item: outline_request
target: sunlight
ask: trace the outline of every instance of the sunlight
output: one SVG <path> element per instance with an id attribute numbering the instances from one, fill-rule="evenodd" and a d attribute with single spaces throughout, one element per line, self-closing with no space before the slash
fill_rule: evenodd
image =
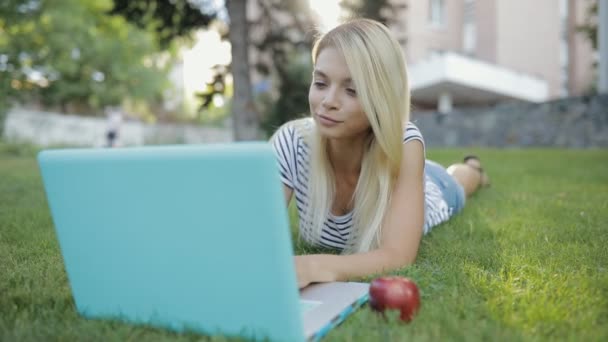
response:
<path id="1" fill-rule="evenodd" d="M 339 0 L 308 0 L 311 8 L 319 18 L 319 24 L 322 31 L 326 31 L 330 30 L 338 25 L 340 21 L 341 11 L 339 4 Z"/>
<path id="2" fill-rule="evenodd" d="M 184 85 L 187 92 L 203 91 L 206 87 L 206 83 L 211 81 L 214 75 L 211 69 L 214 65 L 229 65 L 231 60 L 230 45 L 228 41 L 221 41 L 219 33 L 213 30 L 198 32 L 196 36 L 196 42 L 192 49 L 185 51 L 183 55 L 184 61 Z"/>
<path id="3" fill-rule="evenodd" d="M 198 101 L 195 94 L 205 90 L 208 82 L 212 81 L 215 73 L 212 69 L 214 65 L 229 65 L 231 61 L 230 43 L 227 41 L 222 41 L 218 32 L 214 30 L 202 30 L 196 33 L 195 44 L 191 48 L 183 50 L 183 69 L 180 71 L 181 75 L 181 86 L 183 93 L 183 107 L 186 114 L 194 115 L 198 107 Z M 222 99 L 216 96 L 213 99 L 215 105 L 220 107 L 224 104 Z"/>
<path id="4" fill-rule="evenodd" d="M 202 91 L 206 88 L 206 83 L 212 80 L 213 76 L 212 66 L 217 64 L 224 65 L 229 65 L 231 60 L 230 47 L 230 43 L 226 41 L 221 41 L 219 34 L 214 30 L 201 30 L 196 35 L 196 42 L 192 48 L 186 49 L 183 53 L 183 68 L 180 72 L 182 76 L 181 87 L 184 92 L 184 101 L 190 104 L 186 107 L 192 107 L 195 100 L 194 93 Z M 342 11 L 339 5 L 339 0 L 309 0 L 310 7 L 317 17 L 319 29 L 324 32 L 336 27 L 340 22 Z M 217 106 L 223 106 L 223 99 L 219 98 L 214 98 L 214 104 Z"/>

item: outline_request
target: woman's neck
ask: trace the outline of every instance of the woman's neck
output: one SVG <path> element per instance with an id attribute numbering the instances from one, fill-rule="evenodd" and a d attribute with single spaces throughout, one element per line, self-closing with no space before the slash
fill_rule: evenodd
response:
<path id="1" fill-rule="evenodd" d="M 335 174 L 343 176 L 358 176 L 360 172 L 362 163 L 366 140 L 367 139 L 363 136 L 349 139 L 330 139 L 328 142 L 328 155 Z"/>

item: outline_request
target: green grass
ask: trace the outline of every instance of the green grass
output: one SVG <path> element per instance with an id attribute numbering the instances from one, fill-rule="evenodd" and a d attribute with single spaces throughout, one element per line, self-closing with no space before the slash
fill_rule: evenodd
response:
<path id="1" fill-rule="evenodd" d="M 401 324 L 392 315 L 386 322 L 365 306 L 327 336 L 327 341 L 482 340 L 562 340 L 607 341 L 608 334 L 608 150 L 510 150 L 478 149 L 473 151 L 481 156 L 494 184 L 469 200 L 464 212 L 424 237 L 416 264 L 394 273 L 413 278 L 422 291 L 422 310 L 411 324 Z M 0 341 L 80 340 L 185 340 L 225 341 L 223 337 L 206 337 L 194 334 L 177 334 L 157 329 L 112 322 L 85 320 L 77 315 L 72 300 L 32 148 L 0 145 Z M 459 159 L 468 149 L 429 150 L 430 158 L 446 164 Z M 307 250 L 306 246 L 296 241 L 296 251 Z"/>

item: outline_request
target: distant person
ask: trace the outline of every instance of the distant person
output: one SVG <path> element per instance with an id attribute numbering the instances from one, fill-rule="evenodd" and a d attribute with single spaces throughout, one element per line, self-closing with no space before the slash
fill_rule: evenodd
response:
<path id="1" fill-rule="evenodd" d="M 278 129 L 271 139 L 277 155 L 286 201 L 295 196 L 300 222 L 300 235 L 309 243 L 341 251 L 343 255 L 325 254 L 295 256 L 297 276 L 300 288 L 314 282 L 348 280 L 398 269 L 414 262 L 422 236 L 463 209 L 467 197 L 489 182 L 478 157 L 470 156 L 446 169 L 436 163 L 425 159 L 425 146 L 421 131 L 410 121 L 410 91 L 405 61 L 401 46 L 385 26 L 375 21 L 359 19 L 338 26 L 320 38 L 314 45 L 312 56 L 314 70 L 308 95 L 311 117 L 288 122 Z"/>
<path id="2" fill-rule="evenodd" d="M 106 146 L 110 148 L 118 146 L 117 144 L 123 119 L 122 111 L 120 109 L 112 108 L 107 111 L 107 118 L 106 141 Z"/>

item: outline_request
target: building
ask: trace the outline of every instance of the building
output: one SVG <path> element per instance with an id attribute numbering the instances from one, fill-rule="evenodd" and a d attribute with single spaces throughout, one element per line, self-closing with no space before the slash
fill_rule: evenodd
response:
<path id="1" fill-rule="evenodd" d="M 483 106 L 505 101 L 544 102 L 552 99 L 589 93 L 596 81 L 594 63 L 597 59 L 590 40 L 577 28 L 587 21 L 587 11 L 596 0 L 389 0 L 394 5 L 390 13 L 389 26 L 402 45 L 407 59 L 413 105 L 417 109 L 436 109 L 442 112 L 449 112 L 454 106 Z M 338 2 L 308 0 L 316 13 L 333 14 L 333 7 Z M 274 27 L 280 30 L 293 20 L 293 16 L 282 13 L 273 13 Z M 249 1 L 248 8 L 250 21 L 266 17 L 256 1 Z M 253 48 L 249 53 L 253 63 L 261 59 L 273 61 L 271 56 L 261 56 Z M 256 84 L 264 78 L 253 72 L 252 81 Z M 251 37 L 268 34 L 252 30 Z"/>
<path id="2" fill-rule="evenodd" d="M 449 112 L 453 106 L 465 106 L 486 105 L 508 100 L 539 102 L 561 97 L 580 95 L 589 91 L 594 83 L 594 54 L 591 43 L 583 33 L 578 32 L 577 27 L 585 22 L 589 6 L 598 0 L 468 0 L 394 0 L 393 3 L 404 5 L 394 16 L 391 27 L 403 44 L 408 62 L 413 105 L 419 108 L 435 108 L 443 112 Z"/>

